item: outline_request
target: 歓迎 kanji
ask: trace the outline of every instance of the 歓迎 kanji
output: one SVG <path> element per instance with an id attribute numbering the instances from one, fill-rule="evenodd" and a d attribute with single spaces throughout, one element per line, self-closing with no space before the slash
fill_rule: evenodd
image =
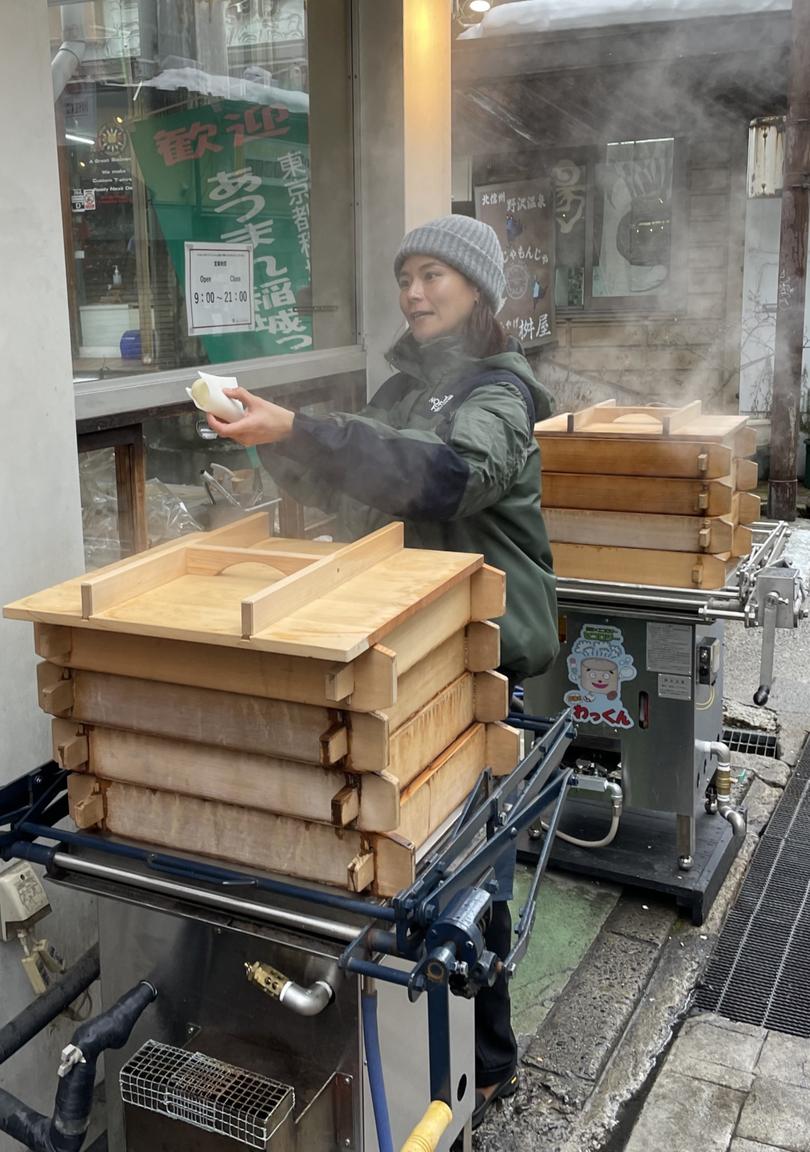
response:
<path id="1" fill-rule="evenodd" d="M 283 135 L 289 131 L 289 125 L 282 123 L 289 118 L 289 110 L 280 106 L 256 105 L 248 108 L 242 113 L 227 113 L 224 119 L 236 121 L 233 125 L 229 125 L 226 130 L 233 135 L 235 147 L 242 146 L 246 141 Z"/>
<path id="2" fill-rule="evenodd" d="M 214 142 L 213 138 L 217 133 L 217 125 L 194 122 L 191 126 L 172 130 L 163 130 L 155 133 L 154 139 L 158 150 L 166 165 L 171 166 L 185 161 L 197 159 L 207 151 L 217 152 L 222 151 L 223 146 Z"/>

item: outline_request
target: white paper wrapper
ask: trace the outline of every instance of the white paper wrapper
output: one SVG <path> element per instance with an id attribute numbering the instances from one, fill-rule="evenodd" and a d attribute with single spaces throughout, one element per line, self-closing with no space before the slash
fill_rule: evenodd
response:
<path id="1" fill-rule="evenodd" d="M 241 418 L 244 413 L 244 407 L 239 401 L 224 395 L 223 388 L 234 388 L 238 386 L 237 377 L 222 377 L 200 371 L 198 378 L 190 388 L 186 388 L 187 393 L 197 408 L 205 412 L 209 412 L 222 421 L 230 423 Z"/>

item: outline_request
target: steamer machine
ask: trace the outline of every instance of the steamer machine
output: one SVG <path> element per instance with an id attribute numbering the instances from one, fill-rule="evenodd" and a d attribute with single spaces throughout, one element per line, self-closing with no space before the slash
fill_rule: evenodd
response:
<path id="1" fill-rule="evenodd" d="M 525 685 L 526 712 L 548 716 L 569 705 L 578 733 L 565 760 L 574 767 L 582 785 L 568 802 L 551 859 L 558 866 L 617 883 L 640 886 L 673 897 L 700 925 L 745 836 L 745 816 L 732 805 L 730 752 L 723 740 L 724 629 L 727 620 L 762 629 L 761 665 L 754 704 L 765 705 L 772 687 L 776 630 L 794 630 L 805 613 L 805 590 L 799 571 L 783 559 L 789 535 L 786 523 L 762 521 L 754 524 L 754 546 L 749 557 L 742 560 L 723 589 L 710 591 L 558 578 L 558 594 L 561 652 L 550 673 Z M 534 860 L 545 834 L 540 824 L 520 835 L 519 859 Z M 586 789 L 612 786 L 614 815 L 609 831 L 605 801 L 595 801 Z"/>
<path id="2" fill-rule="evenodd" d="M 0 790 L 0 856 L 23 874 L 30 863 L 43 867 L 52 880 L 97 896 L 103 1015 L 81 1026 L 62 1056 L 54 1114 L 43 1117 L 0 1089 L 0 1129 L 39 1152 L 78 1152 L 84 1146 L 97 1059 L 105 1051 L 108 1147 L 113 1152 L 223 1152 L 242 1146 L 280 1152 L 446 1152 L 457 1138 L 469 1152 L 474 1090 L 473 997 L 502 971 L 510 980 L 529 942 L 538 887 L 550 857 L 566 867 L 672 893 L 700 922 L 739 846 L 746 823 L 731 801 L 729 752 L 722 742 L 723 629 L 726 619 L 764 628 L 758 704 L 766 702 L 772 679 L 776 629 L 795 628 L 804 612 L 804 590 L 798 572 L 784 563 L 785 524 L 757 524 L 755 549 L 723 590 L 708 592 L 560 579 L 561 655 L 549 674 L 526 685 L 527 714 L 509 717 L 530 736 L 528 752 L 510 776 L 496 782 L 485 772 L 465 805 L 423 849 L 414 884 L 385 903 L 66 828 L 66 774 L 52 761 Z M 514 843 L 535 868 L 528 898 L 517 920 L 514 947 L 504 963 L 487 951 L 482 935 L 495 887 L 494 864 Z M 40 1012 L 39 1028 L 71 1001 Z"/>
<path id="3" fill-rule="evenodd" d="M 275 876 L 231 868 L 66 828 L 66 774 L 52 761 L 0 791 L 0 858 L 43 866 L 51 880 L 97 895 L 103 1015 L 80 1027 L 63 1054 L 54 1116 L 42 1116 L 0 1090 L 0 1128 L 38 1152 L 77 1152 L 84 1146 L 97 1057 L 105 1050 L 108 1148 L 113 1152 L 231 1152 L 239 1146 L 282 1152 L 423 1152 L 448 1150 L 457 1137 L 468 1151 L 475 1091 L 472 999 L 503 971 L 510 980 L 526 949 L 534 920 L 536 894 L 550 851 L 539 852 L 529 897 L 516 925 L 514 946 L 504 962 L 487 950 L 482 936 L 496 887 L 494 864 L 544 812 L 553 832 L 575 774 L 560 764 L 574 734 L 568 709 L 555 720 L 538 726 L 537 740 L 510 776 L 496 781 L 485 771 L 466 803 L 422 851 L 414 884 L 383 903 Z"/>

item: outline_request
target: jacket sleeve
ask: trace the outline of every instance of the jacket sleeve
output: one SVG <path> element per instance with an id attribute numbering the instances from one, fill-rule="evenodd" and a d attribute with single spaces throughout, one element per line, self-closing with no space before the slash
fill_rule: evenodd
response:
<path id="1" fill-rule="evenodd" d="M 393 428 L 372 416 L 340 414 L 324 417 L 297 415 L 292 436 L 275 448 L 287 459 L 309 467 L 329 490 L 338 489 L 350 497 L 395 518 L 444 521 L 469 516 L 496 502 L 509 490 L 523 465 L 532 442 L 532 431 L 526 405 L 518 388 L 508 384 L 490 384 L 474 390 L 455 413 L 446 439 L 431 431 Z"/>
<path id="2" fill-rule="evenodd" d="M 263 465 L 280 488 L 302 504 L 337 516 L 340 534 L 350 540 L 358 538 L 390 523 L 394 518 L 347 495 L 319 478 L 315 469 L 307 467 L 284 457 L 269 447 L 259 448 Z"/>
<path id="3" fill-rule="evenodd" d="M 279 487 L 300 503 L 337 516 L 341 534 L 348 539 L 358 538 L 390 523 L 394 518 L 360 500 L 352 498 L 321 475 L 314 458 L 298 460 L 283 454 L 281 445 L 259 446 L 259 453 L 264 467 Z M 400 377 L 394 376 L 384 383 L 370 402 L 361 411 L 360 415 L 370 414 L 384 419 L 385 404 L 395 398 L 399 390 Z"/>

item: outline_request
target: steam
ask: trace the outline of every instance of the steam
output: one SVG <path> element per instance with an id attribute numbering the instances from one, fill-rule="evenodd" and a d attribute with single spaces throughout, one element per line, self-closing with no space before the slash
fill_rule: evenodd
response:
<path id="1" fill-rule="evenodd" d="M 706 412 L 738 411 L 741 369 L 749 356 L 762 357 L 772 317 L 760 286 L 746 283 L 747 303 L 743 308 L 742 268 L 746 234 L 748 131 L 751 119 L 784 111 L 789 20 L 769 16 L 770 29 L 784 27 L 784 41 L 771 49 L 761 47 L 746 24 L 747 40 L 733 18 L 789 12 L 791 0 L 513 0 L 493 8 L 479 25 L 462 33 L 456 49 L 454 144 L 456 158 L 471 155 L 474 185 L 507 183 L 582 165 L 583 148 L 604 161 L 606 144 L 674 138 L 686 153 L 682 188 L 683 230 L 672 220 L 672 269 L 682 254 L 684 289 L 667 312 L 657 308 L 650 295 L 640 292 L 636 308 L 579 313 L 573 323 L 557 314 L 557 343 L 527 353 L 537 376 L 554 393 L 558 410 L 578 409 L 614 396 L 619 404 L 664 403 L 675 407 L 700 398 Z M 633 45 L 633 25 L 661 25 L 645 31 L 645 49 L 637 62 L 625 63 L 615 55 L 616 44 Z M 682 51 L 685 36 L 696 40 L 701 28 L 712 28 L 712 60 Z M 604 38 L 561 37 L 562 30 L 604 29 Z M 492 41 L 480 74 L 477 62 L 485 59 L 467 40 Z M 509 57 L 510 68 L 499 71 L 494 62 Z M 678 198 L 676 157 L 673 205 Z M 729 49 L 715 51 L 720 36 Z M 594 199 L 608 197 L 595 188 Z"/>

